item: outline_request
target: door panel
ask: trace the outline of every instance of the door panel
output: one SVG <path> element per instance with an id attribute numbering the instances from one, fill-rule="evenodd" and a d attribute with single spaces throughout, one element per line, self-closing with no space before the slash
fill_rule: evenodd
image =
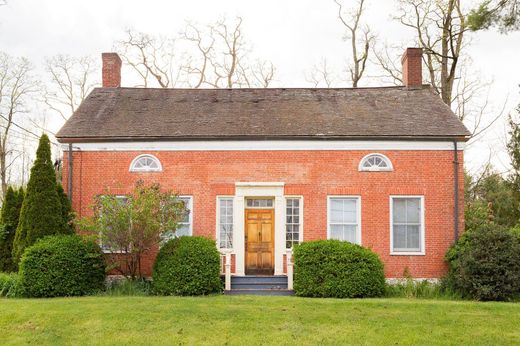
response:
<path id="1" fill-rule="evenodd" d="M 246 223 L 246 274 L 255 274 L 272 275 L 274 271 L 274 245 L 273 241 L 274 229 L 274 210 L 271 209 L 257 210 L 246 209 L 245 221 Z"/>

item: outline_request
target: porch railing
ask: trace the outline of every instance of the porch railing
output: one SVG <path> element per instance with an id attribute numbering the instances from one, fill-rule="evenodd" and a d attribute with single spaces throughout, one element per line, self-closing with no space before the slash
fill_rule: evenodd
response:
<path id="1" fill-rule="evenodd" d="M 221 264 L 221 274 L 223 274 L 225 278 L 225 290 L 227 291 L 231 290 L 231 259 L 232 255 L 231 251 L 225 250 L 221 250 L 220 252 Z"/>
<path id="2" fill-rule="evenodd" d="M 287 267 L 286 272 L 287 270 L 287 276 L 288 290 L 293 290 L 293 264 L 292 253 L 292 249 L 287 249 L 286 254 L 286 265 Z"/>

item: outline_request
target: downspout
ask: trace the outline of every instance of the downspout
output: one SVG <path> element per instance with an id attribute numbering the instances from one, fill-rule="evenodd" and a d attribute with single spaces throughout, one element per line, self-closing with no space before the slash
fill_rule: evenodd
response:
<path id="1" fill-rule="evenodd" d="M 454 148 L 453 155 L 454 160 L 453 161 L 454 167 L 453 165 L 454 171 L 454 240 L 457 241 L 459 237 L 459 173 L 458 175 L 459 170 L 458 149 L 457 145 L 457 141 L 453 141 Z"/>
<path id="2" fill-rule="evenodd" d="M 72 147 L 72 143 L 69 143 L 68 150 L 68 194 L 69 200 L 73 201 L 72 200 L 72 194 L 73 190 L 72 186 L 73 168 L 73 162 Z"/>

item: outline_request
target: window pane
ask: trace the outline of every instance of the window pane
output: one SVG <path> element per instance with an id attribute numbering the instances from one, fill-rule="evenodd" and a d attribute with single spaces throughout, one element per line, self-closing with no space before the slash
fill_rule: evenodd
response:
<path id="1" fill-rule="evenodd" d="M 347 199 L 345 200 L 344 201 L 344 222 L 352 223 L 356 223 L 356 218 L 357 220 L 356 213 L 356 209 L 357 201 L 353 199 Z"/>
<path id="2" fill-rule="evenodd" d="M 419 223 L 420 221 L 420 199 L 416 198 L 409 198 L 411 199 L 406 199 L 407 203 L 406 209 L 407 221 L 409 223 Z"/>
<path id="3" fill-rule="evenodd" d="M 175 236 L 179 237 L 182 236 L 189 236 L 190 234 L 190 229 L 189 224 L 179 224 L 176 233 L 175 231 Z"/>
<path id="4" fill-rule="evenodd" d="M 393 201 L 393 222 L 396 223 L 405 223 L 406 221 L 406 200 L 402 198 L 394 198 Z"/>
<path id="5" fill-rule="evenodd" d="M 419 251 L 420 251 L 420 227 L 418 226 L 406 226 L 407 228 L 407 244 L 406 248 L 410 250 Z"/>
<path id="6" fill-rule="evenodd" d="M 406 249 L 406 225 L 394 225 L 393 230 L 394 234 L 393 243 L 394 249 Z"/>
<path id="7" fill-rule="evenodd" d="M 333 223 L 339 223 L 343 222 L 343 200 L 339 199 L 331 199 L 330 202 L 330 206 L 331 212 L 330 221 Z"/>
<path id="8" fill-rule="evenodd" d="M 357 226 L 353 225 L 331 225 L 331 239 L 335 239 L 343 241 L 348 241 L 353 243 L 357 243 L 357 233 L 356 235 Z"/>

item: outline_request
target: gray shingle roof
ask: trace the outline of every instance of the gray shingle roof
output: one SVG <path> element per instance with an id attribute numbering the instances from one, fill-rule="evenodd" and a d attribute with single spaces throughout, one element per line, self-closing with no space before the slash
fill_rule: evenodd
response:
<path id="1" fill-rule="evenodd" d="M 409 89 L 402 87 L 323 89 L 307 88 L 247 89 L 161 89 L 139 88 L 95 88 L 57 134 L 58 139 L 62 142 L 133 139 L 151 140 L 198 139 L 222 139 L 245 138 L 249 139 L 286 138 L 416 138 L 463 138 L 469 136 L 469 132 L 453 113 L 429 87 Z"/>

